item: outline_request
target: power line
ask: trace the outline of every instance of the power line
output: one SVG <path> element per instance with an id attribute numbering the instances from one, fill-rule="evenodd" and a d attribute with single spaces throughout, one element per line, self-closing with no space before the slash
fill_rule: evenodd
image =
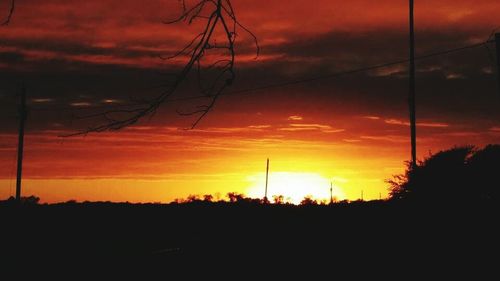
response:
<path id="1" fill-rule="evenodd" d="M 374 70 L 407 63 L 411 60 L 408 59 L 399 60 L 367 66 L 345 71 L 313 77 L 305 78 L 277 83 L 270 84 L 222 93 L 220 94 L 225 96 L 232 95 L 237 95 L 260 91 L 269 89 L 286 87 L 288 86 L 312 82 L 340 77 Z M 496 40 L 487 39 L 489 40 L 478 43 L 450 49 L 415 57 L 415 61 L 419 61 L 431 58 L 445 55 L 485 46 L 490 43 L 494 43 Z M 108 109 L 115 107 L 115 108 L 141 106 L 141 104 L 121 104 L 123 105 L 105 106 L 106 105 L 98 106 L 90 106 L 78 108 L 72 107 L 74 108 L 68 107 L 56 109 L 57 108 L 31 108 L 31 110 L 39 111 L 64 110 L 86 110 L 103 108 Z M 211 98 L 204 95 L 198 95 L 200 96 L 184 97 L 168 99 L 165 102 L 175 102 Z"/>
<path id="2" fill-rule="evenodd" d="M 401 60 L 369 66 L 364 67 L 341 72 L 320 76 L 296 80 L 280 83 L 272 84 L 230 92 L 229 92 L 224 95 L 230 95 L 263 90 L 273 88 L 283 87 L 291 85 L 299 84 L 340 77 L 343 76 L 360 73 L 387 67 L 401 64 L 409 62 L 409 59 L 403 59 Z M 415 60 L 422 60 L 434 57 L 475 48 L 484 46 L 485 44 L 496 42 L 493 40 L 489 40 L 484 42 L 475 44 L 453 49 L 449 49 L 447 50 L 429 54 L 423 56 L 415 57 Z M 187 100 L 187 98 L 171 99 L 170 101 L 176 101 Z M 195 97 L 190 98 L 194 99 Z"/>

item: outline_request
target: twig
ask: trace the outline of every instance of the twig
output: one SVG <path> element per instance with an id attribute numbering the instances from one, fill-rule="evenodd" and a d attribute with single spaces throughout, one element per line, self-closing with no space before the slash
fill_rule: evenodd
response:
<path id="1" fill-rule="evenodd" d="M 218 98 L 227 87 L 232 85 L 235 78 L 234 68 L 235 64 L 235 45 L 237 34 L 237 28 L 241 28 L 253 38 L 256 48 L 256 57 L 260 51 L 256 36 L 239 22 L 236 17 L 230 0 L 199 0 L 193 7 L 189 8 L 184 0 L 182 0 L 182 14 L 174 20 L 163 22 L 168 25 L 183 21 L 191 25 L 196 19 L 204 22 L 202 30 L 186 45 L 173 55 L 160 57 L 163 61 L 186 56 L 187 61 L 181 71 L 174 77 L 175 79 L 166 85 L 166 89 L 158 96 L 150 100 L 144 100 L 129 109 L 119 110 L 110 110 L 81 117 L 78 119 L 102 118 L 103 123 L 69 135 L 63 135 L 66 137 L 70 136 L 83 135 L 93 132 L 115 131 L 134 124 L 144 117 L 154 115 L 159 107 L 170 97 L 176 93 L 181 83 L 186 80 L 193 69 L 197 72 L 197 78 L 200 92 L 210 100 L 207 104 L 195 106 L 196 110 L 189 110 L 185 112 L 178 110 L 181 116 L 199 115 L 190 128 L 195 128 L 199 123 L 213 108 Z M 204 65 L 205 60 L 208 52 L 213 52 L 224 57 Z M 208 81 L 204 81 L 204 73 L 209 71 L 217 74 Z M 222 31 L 223 44 L 216 42 L 216 30 Z"/>
<path id="2" fill-rule="evenodd" d="M 15 5 L 15 0 L 11 0 L 9 10 L 7 16 L 4 20 L 4 21 L 0 23 L 1 26 L 5 26 L 9 24 L 11 20 L 13 13 L 14 15 Z"/>

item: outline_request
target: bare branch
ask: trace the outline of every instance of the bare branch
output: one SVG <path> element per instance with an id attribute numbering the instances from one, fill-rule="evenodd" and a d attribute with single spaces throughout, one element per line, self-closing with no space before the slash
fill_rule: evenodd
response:
<path id="1" fill-rule="evenodd" d="M 255 59 L 257 59 L 260 53 L 260 46 L 258 42 L 256 35 L 238 21 L 236 17 L 230 1 L 229 0 L 225 1 L 227 2 L 229 9 L 227 9 L 224 5 L 223 7 L 226 13 L 230 16 L 232 20 L 234 25 L 233 28 L 235 35 L 236 33 L 236 26 L 238 26 L 244 30 L 245 32 L 251 36 L 254 42 L 256 49 L 256 55 Z"/>
<path id="2" fill-rule="evenodd" d="M 144 117 L 154 115 L 161 104 L 168 102 L 169 98 L 177 92 L 182 82 L 186 80 L 191 71 L 196 71 L 200 92 L 210 100 L 206 104 L 196 105 L 193 110 L 177 111 L 180 115 L 185 116 L 198 115 L 191 128 L 195 127 L 213 108 L 222 92 L 233 83 L 235 76 L 234 68 L 235 62 L 235 45 L 237 34 L 237 28 L 241 28 L 254 39 L 258 57 L 259 51 L 259 46 L 255 35 L 238 22 L 231 4 L 230 0 L 198 0 L 194 6 L 188 7 L 185 0 L 181 0 L 182 12 L 179 17 L 171 21 L 163 22 L 167 25 L 183 21 L 190 24 L 197 20 L 202 22 L 201 32 L 197 33 L 192 40 L 172 56 L 159 56 L 162 60 L 167 60 L 184 57 L 187 61 L 181 71 L 166 85 L 166 89 L 159 95 L 149 100 L 143 100 L 128 109 L 112 110 L 80 117 L 80 119 L 87 119 L 100 118 L 104 120 L 102 124 L 90 127 L 82 131 L 65 136 L 85 135 L 92 132 L 114 131 L 134 124 Z M 217 58 L 206 57 L 209 53 Z M 223 39 L 219 44 L 216 39 Z M 210 75 L 211 79 L 204 80 Z"/>
<path id="3" fill-rule="evenodd" d="M 192 14 L 191 19 L 196 16 L 200 14 L 204 6 L 207 2 L 210 2 L 207 0 L 203 0 L 193 7 L 191 9 L 187 10 L 185 0 L 182 0 L 183 9 L 183 13 L 177 18 L 173 20 L 169 21 L 165 21 L 162 23 L 167 24 L 171 24 L 179 22 L 185 20 L 189 17 L 190 14 Z"/>
<path id="4" fill-rule="evenodd" d="M 10 5 L 7 16 L 4 20 L 4 21 L 0 23 L 0 25 L 4 26 L 9 24 L 10 22 L 15 9 L 15 0 L 10 0 Z"/>
<path id="5" fill-rule="evenodd" d="M 185 54 L 185 52 L 189 50 L 196 41 L 200 37 L 204 35 L 203 33 L 200 33 L 189 43 L 182 49 L 175 54 L 170 56 L 166 57 L 159 55 L 160 59 L 165 60 L 169 60 L 180 56 L 184 54 Z"/>

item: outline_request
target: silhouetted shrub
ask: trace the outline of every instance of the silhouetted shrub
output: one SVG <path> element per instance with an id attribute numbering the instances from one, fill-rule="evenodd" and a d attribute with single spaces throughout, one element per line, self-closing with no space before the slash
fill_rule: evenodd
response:
<path id="1" fill-rule="evenodd" d="M 35 205 L 39 204 L 40 198 L 36 196 L 32 195 L 31 196 L 25 197 L 21 197 L 21 202 L 26 205 Z"/>
<path id="2" fill-rule="evenodd" d="M 498 195 L 499 181 L 496 174 L 500 165 L 500 145 L 489 145 L 480 151 L 472 146 L 457 147 L 434 154 L 419 163 L 417 167 L 412 169 L 409 165 L 404 175 L 399 175 L 388 181 L 391 185 L 390 190 L 391 199 L 408 199 L 422 201 L 457 201 L 498 200 Z"/>
<path id="3" fill-rule="evenodd" d="M 274 195 L 273 198 L 274 204 L 276 204 L 280 205 L 285 203 L 285 200 L 283 195 Z"/>
<path id="4" fill-rule="evenodd" d="M 193 203 L 201 201 L 198 195 L 189 195 L 187 198 L 186 202 L 189 203 Z"/>
<path id="5" fill-rule="evenodd" d="M 500 198 L 499 194 L 500 186 L 499 174 L 500 170 L 500 145 L 489 145 L 483 149 L 478 151 L 468 159 L 469 177 L 468 185 L 475 185 L 477 188 L 479 193 L 480 199 L 497 200 Z"/>
<path id="6" fill-rule="evenodd" d="M 207 194 L 203 196 L 203 201 L 206 202 L 213 202 L 213 197 L 214 199 L 213 195 Z"/>
<path id="7" fill-rule="evenodd" d="M 234 192 L 229 192 L 227 195 L 229 202 L 234 203 L 244 201 L 245 198 L 243 194 L 238 193 Z"/>
<path id="8" fill-rule="evenodd" d="M 317 201 L 313 199 L 312 200 L 312 196 L 305 196 L 300 203 L 300 205 L 317 205 Z"/>

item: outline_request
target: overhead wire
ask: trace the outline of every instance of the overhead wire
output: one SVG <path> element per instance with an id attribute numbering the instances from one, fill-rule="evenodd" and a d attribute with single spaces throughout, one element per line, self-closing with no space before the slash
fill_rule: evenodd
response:
<path id="1" fill-rule="evenodd" d="M 366 72 L 397 65 L 408 63 L 410 59 L 402 59 L 389 62 L 377 64 L 329 74 L 312 77 L 303 78 L 281 82 L 268 84 L 239 90 L 223 92 L 221 95 L 227 96 L 232 95 L 237 95 L 266 90 L 269 89 L 286 87 L 288 86 L 307 83 L 360 73 Z M 460 47 L 444 50 L 416 57 L 414 59 L 418 61 L 445 55 L 486 46 L 490 43 L 496 42 L 490 38 L 488 40 L 481 42 Z M 52 108 L 42 108 L 30 107 L 31 110 L 39 111 L 62 110 L 86 110 L 103 108 L 104 109 L 140 106 L 140 104 L 115 104 L 111 106 L 107 105 L 74 107 Z M 194 100 L 207 98 L 206 94 L 196 96 L 172 98 L 165 101 L 166 102 L 176 102 Z"/>

